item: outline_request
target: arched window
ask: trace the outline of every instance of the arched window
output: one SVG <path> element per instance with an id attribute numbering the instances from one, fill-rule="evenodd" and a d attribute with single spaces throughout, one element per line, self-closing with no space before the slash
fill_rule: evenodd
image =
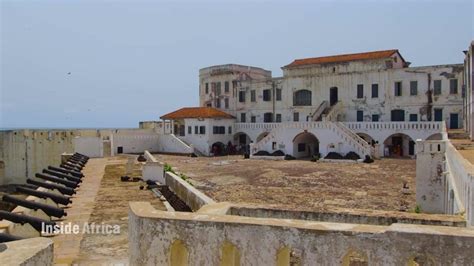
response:
<path id="1" fill-rule="evenodd" d="M 312 100 L 311 102 L 312 95 L 311 91 L 307 90 L 301 90 L 294 92 L 293 106 L 311 106 L 312 104 Z"/>

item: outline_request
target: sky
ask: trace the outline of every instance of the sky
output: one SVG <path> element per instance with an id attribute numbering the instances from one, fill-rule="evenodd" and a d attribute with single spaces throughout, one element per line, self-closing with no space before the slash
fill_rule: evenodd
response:
<path id="1" fill-rule="evenodd" d="M 185 106 L 199 106 L 198 69 L 212 65 L 232 63 L 256 66 L 271 70 L 274 76 L 282 76 L 281 67 L 298 58 L 302 58 L 387 49 L 399 49 L 404 58 L 414 66 L 455 63 L 463 63 L 463 52 L 474 38 L 474 1 L 264 1 L 260 0 L 228 1 L 68 1 L 43 1 L 0 0 L 0 128 L 98 128 L 137 127 L 139 121 L 158 120 L 161 115 Z"/>

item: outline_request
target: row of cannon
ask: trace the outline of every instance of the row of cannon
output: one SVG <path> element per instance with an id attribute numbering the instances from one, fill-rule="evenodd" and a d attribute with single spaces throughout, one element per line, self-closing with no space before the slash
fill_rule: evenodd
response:
<path id="1" fill-rule="evenodd" d="M 48 219 L 40 218 L 33 216 L 0 210 L 0 220 L 4 219 L 14 223 L 23 225 L 28 224 L 32 226 L 36 231 L 41 232 L 44 226 L 52 226 L 56 225 L 56 220 L 68 215 L 64 208 L 72 202 L 72 198 L 80 184 L 84 176 L 81 171 L 89 159 L 89 157 L 75 152 L 69 159 L 58 167 L 50 166 L 35 174 L 36 179 L 28 178 L 26 182 L 30 185 L 29 187 L 23 186 L 16 187 L 17 192 L 43 199 L 43 202 L 33 201 L 34 200 L 23 199 L 10 195 L 3 195 L 2 201 L 36 211 L 40 210 L 50 218 Z M 0 233 L 0 242 L 6 242 L 20 239 L 20 237 L 4 233 Z M 35 189 L 30 188 L 35 187 Z"/>

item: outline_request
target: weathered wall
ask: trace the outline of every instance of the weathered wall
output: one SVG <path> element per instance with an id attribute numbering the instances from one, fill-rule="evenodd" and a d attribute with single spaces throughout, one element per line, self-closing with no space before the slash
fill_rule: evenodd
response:
<path id="1" fill-rule="evenodd" d="M 121 129 L 117 130 L 113 129 L 61 129 L 53 130 L 31 129 L 24 129 L 20 130 L 12 130 L 0 131 L 0 184 L 24 183 L 28 177 L 34 177 L 35 173 L 39 172 L 49 165 L 60 165 L 61 153 L 72 153 L 76 151 L 74 145 L 74 139 L 77 137 L 87 139 L 95 139 L 97 143 L 100 139 L 103 141 L 102 153 L 108 155 L 112 152 L 116 152 L 118 146 L 123 146 L 123 153 L 141 153 L 146 150 L 157 151 L 158 135 L 153 129 Z M 82 147 L 88 148 L 95 154 L 100 151 L 101 147 L 97 148 L 94 143 L 90 143 Z M 111 140 L 111 149 L 109 144 L 108 140 Z"/>
<path id="2" fill-rule="evenodd" d="M 228 262 L 230 256 L 233 261 L 245 265 L 276 265 L 283 256 L 278 255 L 282 249 L 288 248 L 292 257 L 300 261 L 302 265 L 350 265 L 353 253 L 357 253 L 370 265 L 406 265 L 410 260 L 419 262 L 425 260 L 435 265 L 467 265 L 474 261 L 474 231 L 462 228 L 457 228 L 401 224 L 393 224 L 389 226 L 378 226 L 292 220 L 269 219 L 198 213 L 165 212 L 156 210 L 148 203 L 131 203 L 129 217 L 130 265 L 168 265 L 172 261 L 182 260 L 189 265 L 218 265 Z"/>
<path id="3" fill-rule="evenodd" d="M 280 114 L 282 121 L 293 121 L 294 113 L 299 113 L 299 121 L 306 121 L 317 109 L 323 101 L 329 101 L 330 95 L 330 88 L 337 87 L 338 93 L 338 99 L 344 106 L 342 121 L 357 121 L 357 111 L 363 111 L 363 121 L 372 121 L 372 115 L 379 115 L 379 121 L 391 121 L 391 111 L 397 109 L 403 110 L 405 122 L 409 120 L 411 114 L 416 115 L 416 121 L 434 121 L 434 109 L 442 109 L 442 119 L 450 126 L 451 114 L 459 114 L 457 127 L 462 127 L 464 114 L 463 109 L 462 87 L 463 83 L 463 65 L 459 64 L 404 68 L 400 67 L 387 68 L 384 60 L 375 60 L 307 66 L 291 69 L 284 69 L 284 76 L 280 78 L 263 77 L 243 80 L 237 83 L 235 88 L 223 97 L 228 98 L 230 103 L 229 107 L 225 108 L 223 102 L 219 108 L 232 114 L 241 122 L 241 115 L 245 114 L 247 123 L 251 121 L 251 117 L 255 117 L 257 123 L 264 122 L 264 113 L 274 113 L 274 120 Z M 200 105 L 205 106 L 209 104 L 216 108 L 215 98 L 211 93 L 205 94 L 204 85 L 210 81 L 232 80 L 236 78 L 226 73 L 211 75 L 200 75 Z M 303 89 L 311 91 L 311 106 L 293 106 L 294 92 Z M 395 82 L 402 82 L 402 95 L 396 97 L 394 93 Z M 441 82 L 441 92 L 438 96 L 434 94 L 434 80 Z M 417 95 L 410 95 L 410 84 L 413 80 L 417 82 Z M 457 80 L 457 93 L 450 93 L 450 80 Z M 268 102 L 263 100 L 263 90 L 271 90 L 271 98 Z M 357 88 L 359 84 L 363 85 L 363 98 L 357 98 Z M 378 97 L 372 97 L 372 84 L 378 84 Z M 245 91 L 245 102 L 239 102 L 238 91 Z M 281 99 L 276 99 L 276 90 L 281 90 Z M 250 100 L 252 91 L 256 94 L 255 101 Z"/>
<path id="4" fill-rule="evenodd" d="M 74 152 L 76 152 L 87 156 L 91 158 L 96 158 L 103 157 L 104 155 L 104 149 L 103 140 L 101 137 L 95 136 L 92 136 L 88 137 L 75 137 L 73 140 Z"/>
<path id="5" fill-rule="evenodd" d="M 123 153 L 142 153 L 146 150 L 153 152 L 158 152 L 159 150 L 158 146 L 159 138 L 159 134 L 153 129 L 117 129 L 112 131 L 110 138 L 112 146 L 112 156 L 118 154 L 119 147 L 123 147 L 122 148 Z"/>
<path id="6" fill-rule="evenodd" d="M 0 253 L 0 263 L 3 265 L 10 265 L 33 266 L 44 266 L 53 265 L 53 241 L 47 238 L 37 237 L 39 238 L 33 238 L 9 242 L 5 243 L 6 249 Z"/>
<path id="7" fill-rule="evenodd" d="M 142 171 L 142 177 L 144 181 L 148 180 L 157 181 L 161 183 L 161 184 L 165 184 L 164 173 L 164 164 L 158 161 L 149 151 L 144 151 L 144 155 L 147 160 L 143 166 Z"/>

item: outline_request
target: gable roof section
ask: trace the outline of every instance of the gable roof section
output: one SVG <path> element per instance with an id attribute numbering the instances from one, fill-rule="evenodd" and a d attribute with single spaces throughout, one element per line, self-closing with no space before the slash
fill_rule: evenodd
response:
<path id="1" fill-rule="evenodd" d="M 288 68 L 309 65 L 318 64 L 335 63 L 348 62 L 350 61 L 365 60 L 382 59 L 391 57 L 393 54 L 398 53 L 402 60 L 404 61 L 403 57 L 399 53 L 398 49 L 390 49 L 392 50 L 387 50 L 367 52 L 362 53 L 346 54 L 330 56 L 320 57 L 301 59 L 297 59 L 288 65 L 287 65 L 282 68 Z"/>
<path id="2" fill-rule="evenodd" d="M 221 118 L 232 119 L 236 118 L 227 113 L 212 107 L 185 107 L 170 113 L 164 115 L 160 117 L 161 119 L 172 120 L 190 118 Z"/>

